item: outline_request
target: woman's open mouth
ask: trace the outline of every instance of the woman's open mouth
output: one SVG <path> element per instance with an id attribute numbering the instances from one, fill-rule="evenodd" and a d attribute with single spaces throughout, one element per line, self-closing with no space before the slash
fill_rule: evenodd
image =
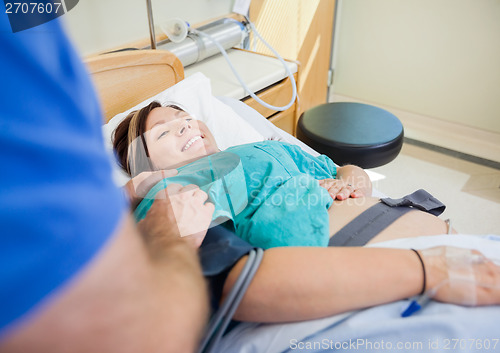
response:
<path id="1" fill-rule="evenodd" d="M 197 135 L 190 139 L 184 146 L 181 151 L 184 152 L 190 148 L 195 142 L 202 139 L 204 137 L 201 135 Z"/>

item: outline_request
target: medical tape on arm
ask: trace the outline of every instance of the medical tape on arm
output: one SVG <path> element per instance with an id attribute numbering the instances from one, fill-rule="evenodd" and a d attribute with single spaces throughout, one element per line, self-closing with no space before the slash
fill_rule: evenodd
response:
<path id="1" fill-rule="evenodd" d="M 427 296 L 432 297 L 443 287 L 446 285 L 453 291 L 456 303 L 468 306 L 474 306 L 478 304 L 478 287 L 488 288 L 499 287 L 500 283 L 487 283 L 481 280 L 480 269 L 487 264 L 490 260 L 475 250 L 453 247 L 439 247 L 422 250 L 421 253 L 423 257 L 428 259 L 440 257 L 444 263 L 447 274 L 446 279 L 433 288 L 429 288 L 426 293 Z"/>
<path id="2" fill-rule="evenodd" d="M 452 247 L 436 247 L 418 251 L 422 260 L 423 257 L 424 283 L 425 286 L 426 267 L 432 267 L 442 270 L 441 274 L 443 278 L 440 283 L 427 288 L 424 293 L 420 295 L 411 301 L 409 306 L 401 313 L 401 317 L 407 317 L 421 309 L 433 298 L 437 295 L 440 290 L 447 290 L 449 302 L 466 306 L 474 306 L 485 303 L 485 297 L 491 290 L 496 291 L 500 290 L 500 262 L 498 259 L 488 258 L 475 250 Z"/>
<path id="3" fill-rule="evenodd" d="M 460 295 L 459 301 L 462 305 L 471 306 L 477 305 L 477 283 L 474 264 L 479 264 L 485 262 L 486 259 L 482 255 L 473 253 L 472 250 L 452 247 L 445 247 L 445 253 L 446 263 L 448 271 L 448 279 L 450 288 Z"/>

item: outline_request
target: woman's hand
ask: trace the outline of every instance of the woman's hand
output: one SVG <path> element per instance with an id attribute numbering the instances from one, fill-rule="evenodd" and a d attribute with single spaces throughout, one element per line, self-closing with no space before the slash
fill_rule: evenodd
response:
<path id="1" fill-rule="evenodd" d="M 334 200 L 345 200 L 349 198 L 357 198 L 367 196 L 371 196 L 372 192 L 372 184 L 366 172 L 362 168 L 352 165 L 347 165 L 342 167 L 337 168 L 337 174 L 336 179 L 325 179 L 319 181 L 320 185 L 328 191 Z"/>
<path id="2" fill-rule="evenodd" d="M 500 304 L 500 267 L 477 251 L 473 250 L 451 247 L 437 247 L 420 251 L 425 265 L 425 269 L 428 278 L 427 289 L 427 294 L 436 300 L 440 301 L 469 306 Z"/>
<path id="3" fill-rule="evenodd" d="M 357 198 L 366 196 L 363 191 L 364 190 L 359 189 L 355 189 L 355 187 L 346 181 L 341 179 L 324 179 L 319 181 L 319 185 L 327 190 L 332 198 L 339 200 L 344 200 L 350 198 Z"/>
<path id="4" fill-rule="evenodd" d="M 199 247 L 203 240 L 210 224 L 213 212 L 215 207 L 212 203 L 206 202 L 208 195 L 198 187 L 194 185 L 188 185 L 184 187 L 179 184 L 170 184 L 163 192 L 159 192 L 145 218 L 138 223 L 139 228 L 145 237 L 146 243 L 154 248 L 164 242 L 176 241 L 182 238 L 187 241 L 194 247 Z"/>
<path id="5" fill-rule="evenodd" d="M 161 170 L 157 171 L 143 172 L 139 174 L 127 182 L 127 183 L 124 187 L 129 197 L 129 200 L 132 208 L 135 209 L 140 202 L 154 185 L 163 179 L 174 176 L 178 173 L 176 169 L 170 170 Z"/>

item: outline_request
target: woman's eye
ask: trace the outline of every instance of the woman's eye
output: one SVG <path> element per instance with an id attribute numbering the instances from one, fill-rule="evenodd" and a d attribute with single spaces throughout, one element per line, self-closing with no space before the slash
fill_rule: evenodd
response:
<path id="1" fill-rule="evenodd" d="M 185 120 L 189 122 L 190 121 L 194 119 L 192 118 L 186 118 Z"/>
<path id="2" fill-rule="evenodd" d="M 158 139 L 159 139 L 168 134 L 169 131 L 165 131 L 161 133 L 158 137 Z"/>

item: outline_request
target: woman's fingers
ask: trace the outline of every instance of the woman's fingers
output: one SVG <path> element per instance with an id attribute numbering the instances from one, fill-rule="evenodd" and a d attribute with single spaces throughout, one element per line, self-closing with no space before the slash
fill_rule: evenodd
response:
<path id="1" fill-rule="evenodd" d="M 330 195 L 334 200 L 337 199 L 342 200 L 349 197 L 350 192 L 348 192 L 345 188 L 346 184 L 344 181 L 335 179 L 322 179 L 324 180 L 319 180 L 319 185 L 327 190 Z"/>
<path id="2" fill-rule="evenodd" d="M 351 184 L 348 184 L 344 183 L 344 184 L 336 194 L 336 199 L 341 200 L 345 200 L 351 197 L 351 196 L 354 191 L 354 189 Z"/>
<path id="3" fill-rule="evenodd" d="M 365 197 L 365 193 L 360 189 L 356 189 L 358 190 L 354 190 L 350 195 L 351 198 L 358 198 Z"/>
<path id="4" fill-rule="evenodd" d="M 352 185 L 346 181 L 339 179 L 324 179 L 318 181 L 320 186 L 326 189 L 334 200 L 345 200 L 349 198 L 358 198 L 366 196 L 362 189 L 357 189 Z"/>

